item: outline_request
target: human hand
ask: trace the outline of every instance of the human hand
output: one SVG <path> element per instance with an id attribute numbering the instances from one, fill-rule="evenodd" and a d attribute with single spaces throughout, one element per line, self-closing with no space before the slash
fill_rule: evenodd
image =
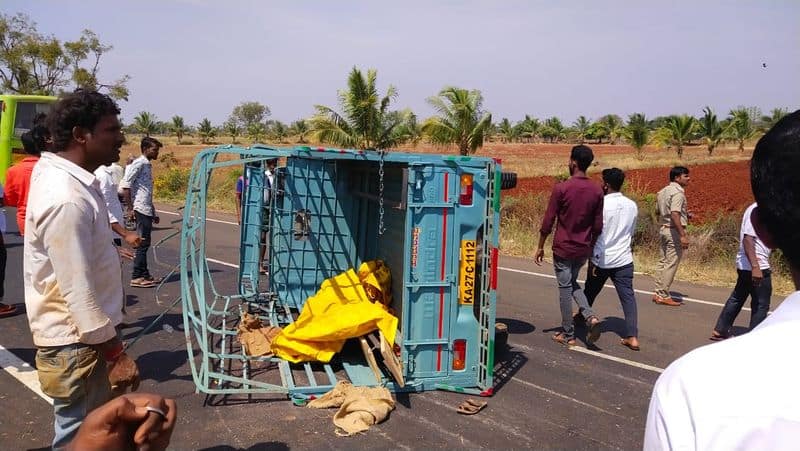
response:
<path id="1" fill-rule="evenodd" d="M 685 250 L 686 249 L 688 249 L 689 245 L 689 241 L 688 236 L 684 235 L 685 236 L 681 236 L 680 239 L 681 248 Z"/>
<path id="2" fill-rule="evenodd" d="M 160 218 L 158 216 L 154 216 L 153 219 L 153 223 L 155 224 L 159 224 L 160 222 Z"/>
<path id="3" fill-rule="evenodd" d="M 751 273 L 753 287 L 759 287 L 763 279 L 763 273 L 761 269 L 757 267 L 754 267 Z"/>
<path id="4" fill-rule="evenodd" d="M 121 247 L 117 247 L 118 254 L 119 254 L 121 258 L 124 258 L 129 260 L 133 260 L 135 256 L 133 251 L 130 249 L 126 248 L 119 246 Z"/>
<path id="5" fill-rule="evenodd" d="M 137 391 L 139 384 L 139 370 L 134 360 L 130 358 L 124 351 L 115 362 L 110 363 L 109 372 L 109 381 L 112 388 L 116 387 L 123 390 L 130 386 L 132 391 Z"/>
<path id="6" fill-rule="evenodd" d="M 135 248 L 141 245 L 142 238 L 136 233 L 131 231 L 127 233 L 126 233 L 123 238 L 126 243 L 130 246 L 134 248 Z"/>
<path id="7" fill-rule="evenodd" d="M 112 400 L 94 410 L 85 418 L 74 439 L 66 448 L 71 451 L 76 450 L 97 451 L 115 449 L 127 449 L 133 446 L 141 450 L 165 450 L 169 444 L 177 416 L 176 401 L 153 394 L 140 393 L 123 395 Z M 147 410 L 147 406 L 164 412 L 164 417 L 159 413 Z"/>
<path id="8" fill-rule="evenodd" d="M 540 248 L 535 252 L 534 257 L 535 264 L 536 263 L 540 267 L 544 259 L 544 250 Z"/>

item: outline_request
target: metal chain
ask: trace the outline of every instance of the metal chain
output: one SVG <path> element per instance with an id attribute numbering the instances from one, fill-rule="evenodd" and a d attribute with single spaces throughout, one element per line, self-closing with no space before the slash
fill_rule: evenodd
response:
<path id="1" fill-rule="evenodd" d="M 378 235 L 383 235 L 385 231 L 384 220 L 384 162 L 385 150 L 380 150 L 379 171 L 378 170 L 379 180 L 379 197 L 378 201 L 379 207 L 379 214 Z"/>

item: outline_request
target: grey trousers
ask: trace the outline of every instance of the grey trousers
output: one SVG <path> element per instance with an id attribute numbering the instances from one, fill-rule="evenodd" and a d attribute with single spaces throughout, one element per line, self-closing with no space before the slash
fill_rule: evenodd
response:
<path id="1" fill-rule="evenodd" d="M 554 255 L 554 268 L 558 286 L 560 307 L 562 319 L 562 328 L 567 339 L 574 337 L 574 325 L 572 311 L 572 306 L 573 298 L 579 308 L 579 312 L 587 319 L 596 315 L 589 304 L 584 292 L 578 283 L 577 278 L 581 269 L 587 263 L 587 258 L 574 260 L 564 259 Z"/>

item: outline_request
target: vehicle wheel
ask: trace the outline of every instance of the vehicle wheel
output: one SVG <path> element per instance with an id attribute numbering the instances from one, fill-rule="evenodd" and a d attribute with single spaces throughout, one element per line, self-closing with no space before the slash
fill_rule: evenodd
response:
<path id="1" fill-rule="evenodd" d="M 515 188 L 517 184 L 517 174 L 513 172 L 501 172 L 501 185 L 500 189 L 503 190 Z"/>

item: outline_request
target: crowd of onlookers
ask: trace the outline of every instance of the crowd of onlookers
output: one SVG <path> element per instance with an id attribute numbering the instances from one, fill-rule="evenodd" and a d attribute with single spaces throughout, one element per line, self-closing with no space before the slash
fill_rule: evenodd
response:
<path id="1" fill-rule="evenodd" d="M 149 288 L 162 282 L 148 270 L 147 257 L 153 224 L 160 222 L 153 201 L 152 160 L 158 158 L 161 142 L 148 136 L 141 141 L 141 155 L 122 167 L 117 164 L 124 139 L 118 117 L 120 110 L 111 97 L 92 91 L 78 90 L 61 98 L 46 116 L 39 116 L 22 138 L 27 156 L 9 169 L 1 199 L 17 209 L 16 222 L 24 239 L 23 271 L 26 313 L 36 349 L 36 364 L 42 391 L 53 399 L 55 449 L 116 449 L 134 444 L 160 450 L 167 446 L 176 418 L 175 402 L 157 395 L 126 393 L 139 387 L 139 372 L 136 362 L 125 353 L 120 332 L 125 313 L 120 257 L 134 259 L 130 287 Z M 751 185 L 756 202 L 745 211 L 741 226 L 736 285 L 711 332 L 711 340 L 726 342 L 694 350 L 668 367 L 656 383 L 651 402 L 644 445 L 646 449 L 672 449 L 789 448 L 800 425 L 795 406 L 800 399 L 793 382 L 800 367 L 798 360 L 785 355 L 786 347 L 800 326 L 800 291 L 789 296 L 768 318 L 771 290 L 769 257 L 771 249 L 781 249 L 791 268 L 795 284 L 800 288 L 800 177 L 800 114 L 800 110 L 785 117 L 756 144 L 751 164 Z M 534 262 L 543 264 L 545 239 L 553 232 L 553 260 L 562 324 L 552 340 L 567 346 L 576 346 L 576 327 L 585 327 L 589 344 L 599 339 L 602 321 L 594 302 L 609 277 L 617 290 L 627 324 L 619 344 L 637 352 L 640 348 L 631 243 L 638 213 L 636 204 L 622 194 L 626 174 L 619 168 L 603 169 L 601 186 L 586 177 L 595 154 L 587 145 L 574 146 L 569 159 L 570 178 L 554 187 L 542 223 Z M 690 243 L 687 228 L 690 216 L 684 189 L 690 183 L 689 169 L 678 165 L 669 171 L 669 184 L 657 194 L 661 249 L 652 302 L 669 308 L 683 305 L 669 291 L 679 264 Z M 748 296 L 752 299 L 750 332 L 731 340 L 731 326 Z M 0 232 L 0 275 L 5 274 L 6 255 Z M 14 314 L 16 307 L 0 302 L 0 317 Z M 577 277 L 588 261 L 587 280 L 582 288 Z M 753 389 L 738 391 L 741 382 L 757 383 Z M 274 163 L 267 174 L 269 187 Z M 4 293 L 0 277 L 0 301 Z"/>

